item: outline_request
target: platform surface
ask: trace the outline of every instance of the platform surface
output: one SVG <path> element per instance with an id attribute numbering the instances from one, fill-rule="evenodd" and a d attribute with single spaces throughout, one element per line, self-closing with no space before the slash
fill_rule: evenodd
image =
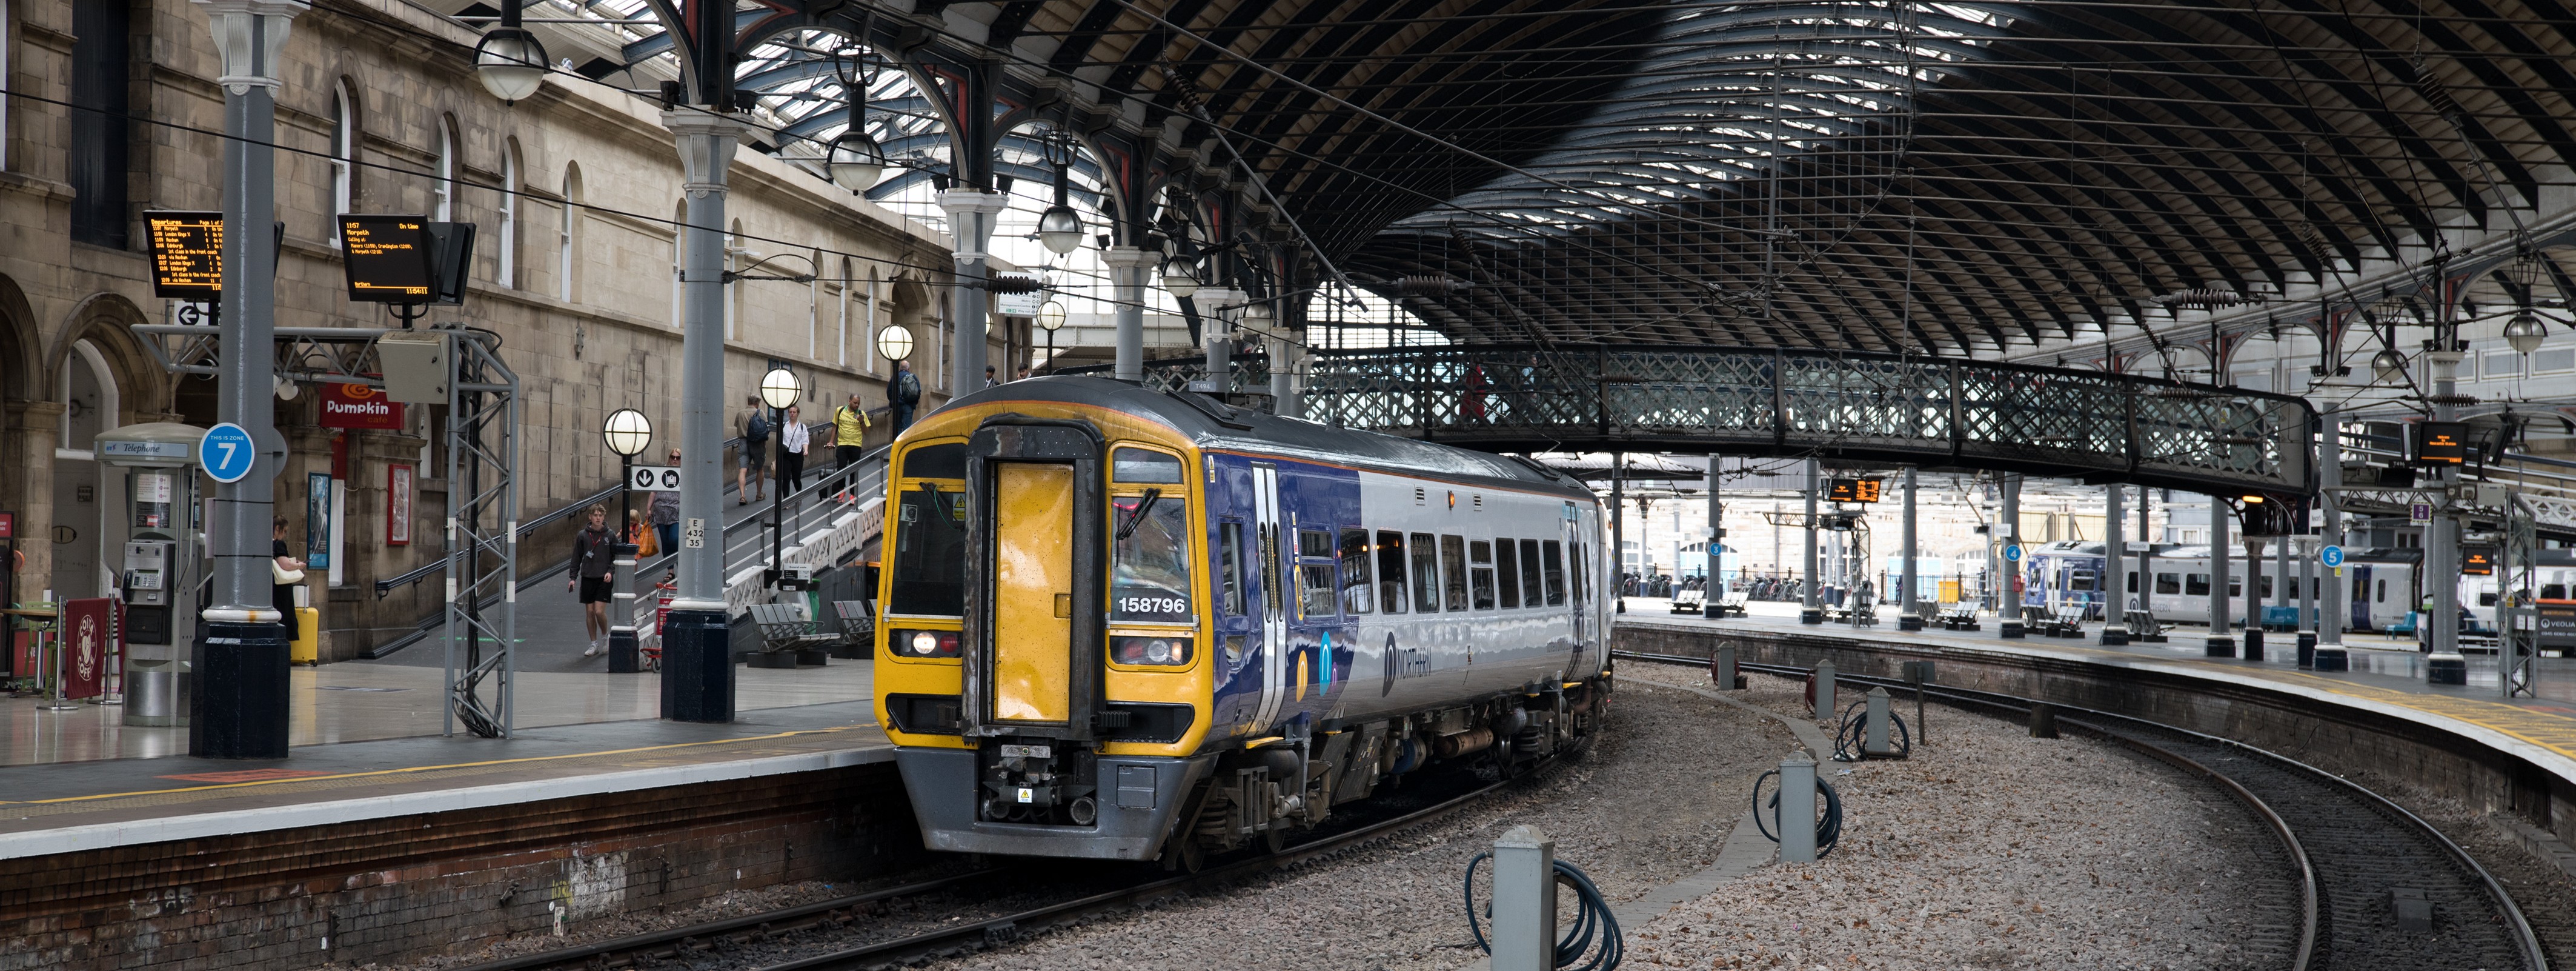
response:
<path id="1" fill-rule="evenodd" d="M 2295 634 L 2267 633 L 2265 661 L 2205 656 L 2206 627 L 2169 629 L 2167 643 L 2106 647 L 2099 644 L 2100 624 L 2087 625 L 2083 639 L 2044 637 L 2035 632 L 2020 639 L 2000 638 L 1994 618 L 1981 618 L 1982 631 L 1897 630 L 1894 608 L 1882 608 L 1879 625 L 1800 624 L 1795 602 L 1752 602 L 1748 617 L 1717 620 L 1669 613 L 1668 600 L 1630 597 L 1619 623 L 1792 634 L 1886 644 L 1911 644 L 2080 661 L 2108 666 L 2146 669 L 2232 683 L 2249 683 L 2447 729 L 2527 759 L 2576 784 L 2576 659 L 2543 658 L 2538 661 L 2538 697 L 2501 698 L 2495 655 L 2467 654 L 2468 685 L 2440 686 L 2425 683 L 2426 658 L 2411 641 L 2364 634 L 2345 637 L 2353 671 L 2325 674 L 2298 668 L 2295 662 Z M 2232 634 L 2241 649 L 2243 633 Z"/>

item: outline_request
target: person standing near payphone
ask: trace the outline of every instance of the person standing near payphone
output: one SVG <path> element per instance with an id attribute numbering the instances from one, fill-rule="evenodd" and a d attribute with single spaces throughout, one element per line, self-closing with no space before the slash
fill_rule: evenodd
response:
<path id="1" fill-rule="evenodd" d="M 285 536 L 289 520 L 283 516 L 274 518 L 272 551 L 273 605 L 291 625 L 298 616 L 294 595 L 295 588 L 304 582 L 305 562 L 293 557 Z"/>

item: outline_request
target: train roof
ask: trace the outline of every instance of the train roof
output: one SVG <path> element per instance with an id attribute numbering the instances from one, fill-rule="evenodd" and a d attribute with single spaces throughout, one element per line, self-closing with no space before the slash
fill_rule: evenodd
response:
<path id="1" fill-rule="evenodd" d="M 2394 547 L 2364 548 L 2346 547 L 2345 560 L 2349 563 L 2420 563 L 2423 551 L 2418 548 L 2398 548 Z M 2209 554 L 2209 546 L 2205 544 L 2187 545 L 2162 545 L 2155 547 L 2153 555 L 2158 557 L 2197 558 L 2206 559 Z M 2230 551 L 2230 559 L 2242 559 L 2242 551 Z M 2266 560 L 2272 556 L 2267 550 Z"/>
<path id="2" fill-rule="evenodd" d="M 1168 426 L 1202 449 L 1250 452 L 1387 473 L 1548 492 L 1592 499 L 1591 489 L 1570 476 L 1522 459 L 1232 407 L 1198 392 L 1156 392 L 1131 382 L 1086 375 L 1032 377 L 993 386 L 953 400 L 940 410 L 979 405 L 1004 405 L 1013 401 L 1035 401 L 1112 409 Z"/>

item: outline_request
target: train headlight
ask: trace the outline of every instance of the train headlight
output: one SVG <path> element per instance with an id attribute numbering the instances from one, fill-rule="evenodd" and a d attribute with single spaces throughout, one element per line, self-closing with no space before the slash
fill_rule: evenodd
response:
<path id="1" fill-rule="evenodd" d="M 894 630 L 889 643 L 897 655 L 924 658 L 952 658 L 960 655 L 959 633 L 954 631 Z"/>
<path id="2" fill-rule="evenodd" d="M 1114 637 L 1111 642 L 1112 657 L 1118 664 L 1146 666 L 1183 666 L 1191 662 L 1191 639 L 1183 637 Z"/>

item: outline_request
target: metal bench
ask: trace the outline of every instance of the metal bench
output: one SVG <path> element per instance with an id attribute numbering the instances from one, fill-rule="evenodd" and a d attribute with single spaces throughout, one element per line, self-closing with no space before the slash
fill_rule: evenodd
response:
<path id="1" fill-rule="evenodd" d="M 867 659 L 872 657 L 875 614 L 872 600 L 841 600 L 833 602 L 833 609 L 838 621 L 840 641 L 829 649 L 830 656 L 846 659 Z"/>
<path id="2" fill-rule="evenodd" d="M 762 634 L 763 648 L 748 660 L 750 666 L 768 668 L 792 668 L 800 666 L 820 666 L 828 663 L 828 649 L 841 642 L 843 635 L 837 630 L 826 630 L 808 615 L 804 604 L 797 602 L 752 604 L 748 612 Z"/>
<path id="3" fill-rule="evenodd" d="M 2164 627 L 2149 610 L 2131 609 L 2124 612 L 2124 626 L 2128 629 L 2131 640 L 2136 642 L 2159 643 L 2167 640 Z"/>
<path id="4" fill-rule="evenodd" d="M 1671 596 L 1670 613 L 1677 614 L 1698 615 L 1702 613 L 1705 602 L 1705 590 L 1676 589 Z"/>
<path id="5" fill-rule="evenodd" d="M 1749 591 L 1730 591 L 1724 594 L 1719 605 L 1719 616 L 1724 617 L 1728 616 L 1739 617 L 1747 616 L 1747 607 L 1750 597 Z"/>
<path id="6" fill-rule="evenodd" d="M 2080 638 L 2084 636 L 2082 624 L 2088 611 L 2084 605 L 2069 605 L 2059 607 L 2049 613 L 2039 624 L 2048 636 L 2066 638 Z"/>
<path id="7" fill-rule="evenodd" d="M 1955 604 L 1947 611 L 1940 615 L 1939 622 L 1944 629 L 1955 631 L 1974 631 L 1981 630 L 1977 609 L 1973 604 L 1964 602 Z"/>

